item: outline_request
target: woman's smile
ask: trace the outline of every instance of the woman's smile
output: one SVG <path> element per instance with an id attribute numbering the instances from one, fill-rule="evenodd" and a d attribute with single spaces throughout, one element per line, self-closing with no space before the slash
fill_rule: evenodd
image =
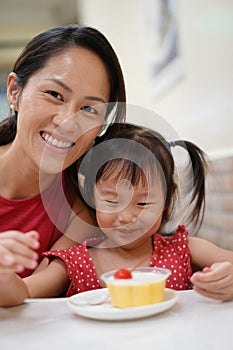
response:
<path id="1" fill-rule="evenodd" d="M 57 149 L 66 151 L 70 149 L 75 143 L 72 141 L 63 140 L 57 136 L 55 137 L 50 134 L 45 132 L 42 132 L 40 133 L 43 140 L 44 142 L 45 140 L 46 146 L 47 148 L 52 150 Z"/>

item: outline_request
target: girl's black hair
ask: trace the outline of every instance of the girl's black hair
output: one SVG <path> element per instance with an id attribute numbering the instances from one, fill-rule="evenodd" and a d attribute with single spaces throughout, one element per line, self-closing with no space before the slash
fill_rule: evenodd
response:
<path id="1" fill-rule="evenodd" d="M 45 66 L 48 60 L 52 57 L 72 47 L 82 47 L 90 50 L 97 54 L 103 62 L 107 70 L 110 81 L 110 97 L 106 116 L 111 112 L 111 122 L 124 122 L 125 118 L 125 106 L 126 96 L 124 80 L 121 68 L 116 54 L 113 48 L 105 36 L 95 28 L 74 24 L 69 25 L 60 26 L 41 33 L 36 36 L 27 44 L 14 64 L 12 72 L 16 73 L 18 86 L 23 89 L 32 75 L 37 71 Z M 17 129 L 17 112 L 15 111 L 13 117 L 12 115 L 0 122 L 0 146 L 5 145 L 13 141 L 16 135 Z M 75 163 L 65 170 L 65 175 L 69 183 L 76 182 L 76 163 Z"/>
<path id="2" fill-rule="evenodd" d="M 84 198 L 88 205 L 93 208 L 92 202 L 94 185 L 101 177 L 121 179 L 125 178 L 135 185 L 141 184 L 149 174 L 150 179 L 156 182 L 159 174 L 163 186 L 165 203 L 162 221 L 161 228 L 170 220 L 176 203 L 177 195 L 177 186 L 175 178 L 175 166 L 174 159 L 171 152 L 171 146 L 160 134 L 147 128 L 127 123 L 125 124 L 111 125 L 103 136 L 97 138 L 94 147 L 87 153 L 79 163 L 79 171 L 84 175 L 85 179 L 84 186 L 82 192 Z M 192 210 L 186 219 L 188 224 L 191 222 L 194 228 L 199 229 L 203 219 L 205 203 L 205 176 L 206 162 L 204 152 L 194 144 L 189 141 L 175 141 L 176 146 L 180 146 L 186 149 L 190 158 L 191 164 L 188 168 L 188 179 L 192 186 L 188 190 L 191 195 L 190 202 Z"/>

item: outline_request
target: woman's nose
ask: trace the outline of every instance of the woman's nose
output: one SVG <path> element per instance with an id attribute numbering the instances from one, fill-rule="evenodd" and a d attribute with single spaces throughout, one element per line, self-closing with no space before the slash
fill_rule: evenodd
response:
<path id="1" fill-rule="evenodd" d="M 76 111 L 70 109 L 68 110 L 63 109 L 53 117 L 53 123 L 58 130 L 63 133 L 65 132 L 67 133 L 71 133 L 73 134 L 77 132 L 79 133 L 80 129 L 78 125 L 79 125 L 79 113 Z"/>
<path id="2" fill-rule="evenodd" d="M 64 127 L 70 126 L 73 122 L 74 124 L 74 117 L 75 113 L 71 113 L 67 112 L 64 111 L 64 112 L 57 113 L 53 118 L 53 121 L 54 125 L 59 126 L 63 126 L 64 124 Z"/>

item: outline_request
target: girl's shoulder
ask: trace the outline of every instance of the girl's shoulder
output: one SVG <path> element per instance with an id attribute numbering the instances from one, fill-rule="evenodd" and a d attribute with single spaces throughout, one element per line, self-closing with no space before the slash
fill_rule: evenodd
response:
<path id="1" fill-rule="evenodd" d="M 157 241 L 161 242 L 161 244 L 168 245 L 172 244 L 176 244 L 187 243 L 188 237 L 188 232 L 185 226 L 180 224 L 174 234 L 169 235 L 155 234 L 154 236 L 154 240 Z"/>
<path id="2" fill-rule="evenodd" d="M 171 254 L 175 256 L 175 255 L 186 256 L 190 255 L 190 249 L 188 243 L 188 232 L 184 225 L 180 225 L 177 229 L 173 235 L 167 235 L 167 236 L 159 234 L 155 234 L 153 238 L 154 238 L 154 254 L 160 254 L 170 256 Z"/>
<path id="3" fill-rule="evenodd" d="M 102 237 L 92 237 L 83 242 L 72 246 L 66 249 L 53 249 L 49 251 L 43 253 L 43 256 L 48 257 L 58 257 L 67 262 L 67 261 L 76 260 L 78 255 L 80 257 L 85 257 L 90 256 L 88 249 L 96 246 L 100 243 L 106 238 Z"/>

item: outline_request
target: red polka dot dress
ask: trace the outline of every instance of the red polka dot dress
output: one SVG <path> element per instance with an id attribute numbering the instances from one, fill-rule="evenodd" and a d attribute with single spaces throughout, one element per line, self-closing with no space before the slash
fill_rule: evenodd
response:
<path id="1" fill-rule="evenodd" d="M 167 280 L 166 287 L 177 290 L 186 290 L 191 288 L 190 278 L 192 274 L 190 259 L 190 251 L 187 242 L 188 233 L 184 226 L 179 226 L 175 234 L 171 236 L 164 236 L 157 234 L 153 235 L 154 249 L 153 254 L 151 259 L 150 266 L 163 267 L 171 270 L 171 274 Z M 50 258 L 55 257 L 59 257 L 66 263 L 68 275 L 71 282 L 67 294 L 69 296 L 89 290 L 102 288 L 93 262 L 88 251 L 88 245 L 93 246 L 98 244 L 104 238 L 98 237 L 100 238 L 94 238 L 83 243 L 65 250 L 53 250 L 44 253 L 44 256 Z"/>
<path id="2" fill-rule="evenodd" d="M 190 280 L 192 273 L 190 258 L 190 250 L 188 246 L 187 241 L 188 233 L 184 226 L 179 226 L 175 234 L 171 236 L 163 236 L 156 234 L 153 236 L 154 240 L 154 249 L 151 261 L 150 266 L 160 267 L 169 269 L 171 273 L 166 282 L 166 287 L 177 290 L 186 290 L 192 288 Z"/>

